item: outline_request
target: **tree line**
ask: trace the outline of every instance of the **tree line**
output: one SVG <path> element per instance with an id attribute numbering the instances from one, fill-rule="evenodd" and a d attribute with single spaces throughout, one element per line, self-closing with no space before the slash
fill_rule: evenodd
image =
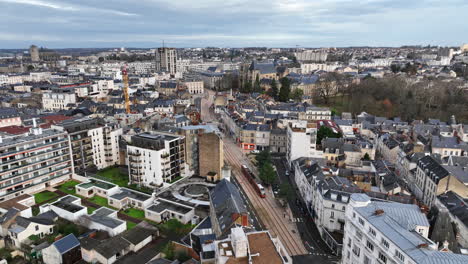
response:
<path id="1" fill-rule="evenodd" d="M 447 79 L 427 79 L 416 81 L 417 80 L 398 76 L 391 76 L 377 79 L 370 77 L 364 78 L 358 83 L 346 82 L 346 78 L 337 74 L 331 75 L 329 73 L 327 81 L 335 84 L 333 86 L 322 81 L 317 84 L 315 97 L 316 103 L 320 103 L 333 108 L 339 106 L 342 111 L 349 112 L 356 114 L 364 111 L 377 116 L 384 116 L 389 118 L 396 117 L 400 117 L 404 120 L 409 121 L 417 119 L 425 120 L 432 118 L 443 120 L 449 120 L 451 115 L 455 115 L 459 121 L 468 121 L 468 92 L 464 85 L 463 81 Z"/>

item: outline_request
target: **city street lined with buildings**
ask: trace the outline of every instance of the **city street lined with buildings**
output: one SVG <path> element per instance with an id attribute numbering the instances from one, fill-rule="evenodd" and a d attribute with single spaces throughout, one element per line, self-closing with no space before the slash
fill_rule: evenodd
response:
<path id="1" fill-rule="evenodd" d="M 231 164 L 232 174 L 242 189 L 247 195 L 247 197 L 252 204 L 255 211 L 266 229 L 270 230 L 271 234 L 279 237 L 290 255 L 300 255 L 307 254 L 310 252 L 305 248 L 296 225 L 293 221 L 293 217 L 289 207 L 284 208 L 273 196 L 270 190 L 266 192 L 266 198 L 260 198 L 257 192 L 245 178 L 241 171 L 241 165 L 247 164 L 251 167 L 249 160 L 237 145 L 228 137 L 223 137 L 226 163 Z M 202 120 L 206 122 L 216 120 L 210 110 L 210 106 L 212 105 L 213 91 L 207 90 L 207 96 L 202 101 Z"/>

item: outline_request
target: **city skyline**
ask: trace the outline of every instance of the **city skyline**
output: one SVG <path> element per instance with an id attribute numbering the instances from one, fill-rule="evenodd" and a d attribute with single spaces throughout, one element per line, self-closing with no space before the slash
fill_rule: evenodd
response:
<path id="1" fill-rule="evenodd" d="M 145 48 L 161 46 L 163 39 L 167 46 L 180 47 L 203 47 L 207 46 L 228 47 L 258 46 L 277 47 L 330 47 L 365 46 L 437 45 L 446 46 L 458 46 L 465 42 L 462 32 L 467 32 L 468 27 L 463 20 L 463 14 L 468 13 L 468 2 L 459 0 L 442 1 L 436 0 L 426 0 L 415 3 L 404 1 L 368 1 L 361 3 L 345 0 L 330 0 L 313 3 L 303 0 L 293 0 L 257 1 L 253 3 L 241 0 L 225 1 L 221 2 L 210 0 L 198 1 L 196 6 L 191 6 L 189 1 L 169 1 L 165 0 L 141 1 L 137 5 L 124 0 L 109 2 L 82 1 L 78 4 L 70 1 L 32 0 L 0 0 L 1 12 L 0 20 L 4 26 L 0 27 L 0 48 L 25 48 L 32 44 L 51 48 L 106 47 L 126 47 Z"/>

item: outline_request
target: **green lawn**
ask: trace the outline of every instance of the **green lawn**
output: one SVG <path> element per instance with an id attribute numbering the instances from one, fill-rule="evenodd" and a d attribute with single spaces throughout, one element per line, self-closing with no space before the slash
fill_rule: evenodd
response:
<path id="1" fill-rule="evenodd" d="M 122 173 L 118 167 L 110 167 L 112 168 L 107 168 L 99 171 L 95 174 L 97 175 L 105 178 L 109 181 L 122 187 L 127 187 L 129 182 L 128 175 Z"/>
<path id="2" fill-rule="evenodd" d="M 80 184 L 80 182 L 74 180 L 68 181 L 61 185 L 56 188 L 63 192 L 74 195 L 76 194 L 75 187 L 78 184 Z"/>
<path id="3" fill-rule="evenodd" d="M 39 193 L 34 194 L 36 204 L 39 204 L 57 197 L 59 196 L 58 194 L 53 192 L 48 191 L 44 191 Z"/>
<path id="4" fill-rule="evenodd" d="M 145 218 L 145 214 L 143 210 L 141 210 L 133 208 L 128 208 L 121 212 L 129 216 L 139 219 L 143 219 Z"/>
<path id="5" fill-rule="evenodd" d="M 108 200 L 105 198 L 95 195 L 95 196 L 89 199 L 87 199 L 91 202 L 95 203 L 95 204 L 107 207 L 109 207 L 108 204 Z"/>
<path id="6" fill-rule="evenodd" d="M 127 221 L 127 230 L 133 229 L 137 224 L 133 222 L 129 221 Z"/>
<path id="7" fill-rule="evenodd" d="M 96 209 L 97 208 L 91 207 L 87 207 L 87 210 L 88 214 L 92 214 Z"/>

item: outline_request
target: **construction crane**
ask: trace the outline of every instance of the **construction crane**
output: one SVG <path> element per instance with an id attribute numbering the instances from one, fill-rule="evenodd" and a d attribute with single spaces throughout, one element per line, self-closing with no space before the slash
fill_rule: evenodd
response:
<path id="1" fill-rule="evenodd" d="M 123 90 L 125 98 L 125 105 L 126 113 L 129 114 L 131 113 L 130 105 L 129 90 L 129 85 L 127 68 L 125 65 L 122 70 L 123 88 Z"/>

